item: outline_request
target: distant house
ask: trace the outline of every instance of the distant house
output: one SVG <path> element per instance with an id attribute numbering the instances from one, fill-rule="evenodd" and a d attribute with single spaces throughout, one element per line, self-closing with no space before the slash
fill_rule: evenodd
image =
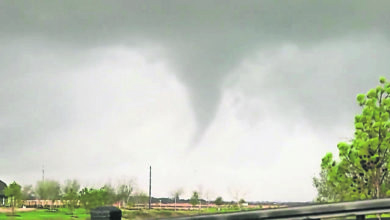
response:
<path id="1" fill-rule="evenodd" d="M 4 199 L 6 198 L 4 192 L 4 190 L 7 186 L 4 182 L 0 180 L 0 206 L 4 205 Z"/>

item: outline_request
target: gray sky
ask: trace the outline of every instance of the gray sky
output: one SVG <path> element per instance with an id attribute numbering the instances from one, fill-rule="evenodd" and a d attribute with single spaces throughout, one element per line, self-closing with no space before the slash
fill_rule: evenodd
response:
<path id="1" fill-rule="evenodd" d="M 379 76 L 389 76 L 390 41 L 390 1 L 385 1 L 198 1 L 46 1 L 0 1 L 0 179 L 9 182 L 15 180 L 23 184 L 34 183 L 41 178 L 41 170 L 44 163 L 47 178 L 61 180 L 77 178 L 85 185 L 97 185 L 126 178 L 136 178 L 140 189 L 147 191 L 148 165 L 153 167 L 154 196 L 167 196 L 174 189 L 184 187 L 187 197 L 193 189 L 200 189 L 212 199 L 219 195 L 231 200 L 235 191 L 248 200 L 309 201 L 316 197 L 311 178 L 318 172 L 321 158 L 328 151 L 337 152 L 336 144 L 353 136 L 353 117 L 360 110 L 355 102 L 355 95 L 376 86 Z"/>

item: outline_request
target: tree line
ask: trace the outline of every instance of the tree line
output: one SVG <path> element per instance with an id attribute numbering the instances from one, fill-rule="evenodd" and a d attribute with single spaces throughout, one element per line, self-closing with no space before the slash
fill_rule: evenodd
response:
<path id="1" fill-rule="evenodd" d="M 106 184 L 99 188 L 87 187 L 81 188 L 80 183 L 76 180 L 67 180 L 61 185 L 58 181 L 52 180 L 47 180 L 43 181 L 38 181 L 34 187 L 31 185 L 27 185 L 23 187 L 14 181 L 4 189 L 4 193 L 7 198 L 8 202 L 12 209 L 12 213 L 14 213 L 15 208 L 21 205 L 23 201 L 30 200 L 47 200 L 51 201 L 49 209 L 53 210 L 54 201 L 61 200 L 63 205 L 65 205 L 73 215 L 75 208 L 80 206 L 88 210 L 105 205 L 111 205 L 115 203 L 125 206 L 142 203 L 146 204 L 148 200 L 148 196 L 143 191 L 135 191 L 134 182 L 129 180 L 128 182 L 119 184 L 115 187 L 109 184 Z"/>
<path id="2" fill-rule="evenodd" d="M 81 207 L 90 210 L 99 206 L 118 204 L 123 207 L 132 207 L 138 204 L 142 204 L 146 209 L 149 199 L 147 194 L 139 190 L 135 190 L 135 184 L 133 180 L 125 181 L 115 186 L 110 184 L 106 184 L 99 188 L 87 187 L 81 188 L 80 183 L 76 180 L 67 180 L 62 184 L 55 180 L 46 180 L 42 181 L 38 181 L 35 185 L 28 185 L 22 186 L 15 182 L 13 182 L 5 188 L 4 193 L 7 198 L 7 202 L 12 209 L 13 215 L 15 211 L 15 207 L 20 207 L 24 201 L 31 200 L 41 200 L 44 208 L 46 200 L 51 202 L 48 208 L 54 211 L 54 202 L 60 200 L 62 206 L 68 208 L 69 214 L 73 215 L 75 209 Z M 223 201 L 222 197 L 217 197 L 214 201 L 205 200 L 201 198 L 202 193 L 199 191 L 193 191 L 191 197 L 187 200 L 180 200 L 180 196 L 183 194 L 183 190 L 180 188 L 171 193 L 171 198 L 162 198 L 165 202 L 174 202 L 176 212 L 176 203 L 180 201 L 183 202 L 188 202 L 195 208 L 198 204 L 200 210 L 201 204 L 205 205 L 211 202 L 215 204 L 219 209 L 223 204 L 228 204 L 241 209 L 242 204 L 246 203 L 244 199 L 234 202 L 227 202 Z M 152 202 L 155 203 L 162 199 L 152 198 Z"/>

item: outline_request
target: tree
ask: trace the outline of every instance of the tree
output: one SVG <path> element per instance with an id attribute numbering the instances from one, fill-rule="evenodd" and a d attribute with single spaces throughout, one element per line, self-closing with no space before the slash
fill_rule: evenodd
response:
<path id="1" fill-rule="evenodd" d="M 204 194 L 204 198 L 206 199 L 206 204 L 207 204 L 206 208 L 208 209 L 209 208 L 209 204 L 210 200 L 209 199 L 212 194 L 213 194 L 212 191 L 208 190 L 204 190 L 206 191 L 202 194 Z"/>
<path id="2" fill-rule="evenodd" d="M 80 192 L 80 202 L 85 209 L 89 210 L 98 207 L 98 206 L 111 205 L 113 204 L 116 198 L 116 195 L 113 189 L 113 188 L 108 185 L 105 185 L 105 186 L 99 189 L 87 188 L 83 188 Z"/>
<path id="3" fill-rule="evenodd" d="M 357 95 L 357 102 L 362 108 L 362 113 L 355 116 L 355 129 L 354 138 L 349 142 L 342 142 L 337 145 L 339 152 L 339 161 L 334 160 L 331 153 L 326 154 L 321 163 L 322 175 L 327 176 L 319 182 L 319 197 L 330 198 L 340 201 L 347 200 L 369 199 L 382 198 L 390 195 L 390 176 L 388 170 L 390 166 L 390 159 L 389 155 L 390 139 L 390 83 L 383 77 L 381 77 L 379 86 L 368 91 L 367 94 L 361 94 Z M 324 190 L 324 186 L 329 187 Z"/>
<path id="4" fill-rule="evenodd" d="M 53 206 L 55 200 L 60 199 L 60 195 L 61 189 L 60 185 L 57 181 L 53 180 L 46 180 L 44 181 L 39 181 L 37 182 L 36 191 L 40 199 L 46 200 L 50 200 L 51 202 L 50 206 L 50 210 L 52 210 Z"/>
<path id="5" fill-rule="evenodd" d="M 103 201 L 104 205 L 112 205 L 121 200 L 119 200 L 115 190 L 110 184 L 105 184 L 101 189 L 102 193 L 101 191 L 103 197 Z"/>
<path id="6" fill-rule="evenodd" d="M 337 193 L 337 188 L 334 182 L 332 182 L 328 181 L 327 176 L 328 178 L 327 171 L 328 170 L 322 169 L 321 168 L 320 176 L 319 178 L 315 177 L 313 179 L 313 185 L 317 190 L 318 194 L 317 192 L 316 202 L 322 203 L 326 203 L 339 201 L 343 201 L 342 194 Z"/>
<path id="7" fill-rule="evenodd" d="M 137 192 L 136 194 L 135 192 L 134 199 L 135 204 L 142 204 L 146 209 L 146 204 L 148 203 L 149 199 L 148 195 L 146 193 L 142 192 Z"/>
<path id="8" fill-rule="evenodd" d="M 197 190 L 199 201 L 199 211 L 201 211 L 202 203 L 203 191 L 204 193 L 203 187 L 202 185 L 198 185 L 198 190 Z"/>
<path id="9" fill-rule="evenodd" d="M 99 206 L 105 205 L 103 200 L 105 196 L 106 195 L 102 195 L 105 194 L 104 190 L 89 188 L 84 187 L 80 192 L 80 202 L 85 209 L 90 210 Z"/>
<path id="10" fill-rule="evenodd" d="M 193 206 L 197 206 L 195 205 L 199 204 L 199 195 L 197 191 L 194 191 L 193 194 L 190 199 L 190 204 Z"/>
<path id="11" fill-rule="evenodd" d="M 242 198 L 241 198 L 238 203 L 239 205 L 240 211 L 242 206 L 242 205 L 247 202 Z"/>
<path id="12" fill-rule="evenodd" d="M 34 193 L 33 186 L 31 185 L 26 185 L 22 187 L 22 200 L 31 200 L 35 199 L 35 195 Z"/>
<path id="13" fill-rule="evenodd" d="M 235 186 L 237 187 L 229 188 L 229 191 L 233 198 L 236 204 L 232 207 L 237 207 L 241 209 L 241 207 L 239 203 L 240 199 L 240 198 L 244 197 L 247 193 L 243 191 L 242 192 L 243 187 L 239 187 Z"/>
<path id="14" fill-rule="evenodd" d="M 37 195 L 40 200 L 46 200 L 47 198 L 47 193 L 46 188 L 44 182 L 45 181 L 38 181 L 36 185 L 35 191 Z"/>
<path id="15" fill-rule="evenodd" d="M 132 206 L 136 205 L 140 205 L 140 204 L 145 208 L 149 201 L 149 198 L 147 194 L 141 191 L 139 191 L 134 193 L 132 194 L 134 195 L 130 196 L 129 203 Z"/>
<path id="16" fill-rule="evenodd" d="M 78 181 L 76 180 L 66 180 L 64 186 L 63 185 L 63 190 L 64 196 L 63 194 L 63 199 L 67 206 L 70 211 L 70 213 L 73 217 L 75 206 L 76 206 L 79 199 L 79 195 L 80 185 Z"/>
<path id="17" fill-rule="evenodd" d="M 179 188 L 172 192 L 172 197 L 174 198 L 175 208 L 175 212 L 176 210 L 176 205 L 178 199 L 179 201 L 181 194 L 183 194 L 183 189 Z"/>
<path id="18" fill-rule="evenodd" d="M 131 180 L 126 183 L 120 184 L 117 189 L 117 195 L 119 202 L 120 200 L 123 206 L 124 206 L 128 204 L 130 200 L 131 194 L 133 193 L 134 187 L 134 182 Z"/>
<path id="19" fill-rule="evenodd" d="M 9 185 L 9 186 L 4 189 L 5 196 L 8 197 L 12 210 L 12 215 L 15 215 L 15 206 L 17 206 L 18 202 L 21 200 L 22 196 L 21 186 L 14 181 L 14 182 Z"/>
<path id="20" fill-rule="evenodd" d="M 218 210 L 219 211 L 220 210 L 220 206 L 223 205 L 223 201 L 222 197 L 217 197 L 214 203 L 215 203 L 216 206 L 217 204 Z"/>
<path id="21" fill-rule="evenodd" d="M 91 187 L 90 189 L 86 187 L 79 192 L 80 198 L 80 202 L 83 207 L 88 210 L 90 210 L 93 206 L 92 201 L 94 201 L 92 197 L 93 197 L 93 190 Z"/>

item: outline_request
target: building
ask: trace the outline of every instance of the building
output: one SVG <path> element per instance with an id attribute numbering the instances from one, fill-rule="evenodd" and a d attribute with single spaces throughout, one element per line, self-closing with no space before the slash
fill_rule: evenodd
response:
<path id="1" fill-rule="evenodd" d="M 0 206 L 4 206 L 5 200 L 6 196 L 5 198 L 4 190 L 7 186 L 4 182 L 0 180 Z"/>

